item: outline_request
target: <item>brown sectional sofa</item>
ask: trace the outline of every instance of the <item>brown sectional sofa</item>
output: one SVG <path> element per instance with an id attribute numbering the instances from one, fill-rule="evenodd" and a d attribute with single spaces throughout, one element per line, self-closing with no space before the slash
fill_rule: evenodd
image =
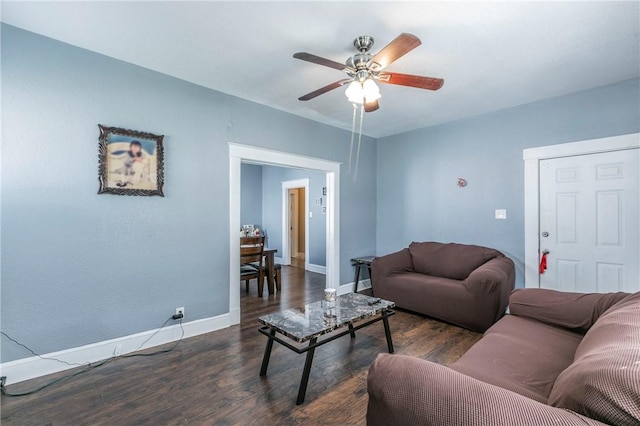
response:
<path id="1" fill-rule="evenodd" d="M 475 331 L 483 332 L 504 315 L 510 293 L 515 287 L 515 269 L 513 261 L 497 250 L 480 246 L 451 243 L 447 244 L 436 242 L 412 242 L 409 247 L 398 252 L 376 258 L 372 264 L 372 288 L 375 296 L 394 301 L 398 307 L 427 315 Z"/>
<path id="2" fill-rule="evenodd" d="M 510 313 L 492 326 L 476 344 L 457 361 L 447 367 L 409 356 L 381 354 L 370 368 L 368 379 L 369 404 L 366 423 L 371 426 L 396 424 L 409 425 L 605 425 L 640 426 L 640 293 L 580 294 L 537 289 L 518 289 L 510 296 Z"/>

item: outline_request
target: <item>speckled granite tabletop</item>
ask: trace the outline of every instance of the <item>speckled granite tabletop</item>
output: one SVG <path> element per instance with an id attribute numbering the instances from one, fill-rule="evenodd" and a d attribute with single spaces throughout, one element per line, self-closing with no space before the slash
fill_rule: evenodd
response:
<path id="1" fill-rule="evenodd" d="M 384 300 L 371 305 L 368 304 L 379 299 L 356 293 L 350 293 L 338 297 L 334 303 L 336 307 L 329 312 L 330 306 L 325 300 L 312 303 L 298 308 L 294 308 L 260 317 L 259 322 L 300 343 L 330 332 L 379 313 L 383 310 L 395 307 L 395 302 Z M 334 316 L 328 315 L 328 313 L 336 315 Z"/>

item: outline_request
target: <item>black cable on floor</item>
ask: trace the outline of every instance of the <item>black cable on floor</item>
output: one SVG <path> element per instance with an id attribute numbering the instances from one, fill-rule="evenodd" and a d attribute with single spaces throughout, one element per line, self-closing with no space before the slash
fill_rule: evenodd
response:
<path id="1" fill-rule="evenodd" d="M 85 368 L 68 375 L 55 379 L 37 388 L 27 391 L 19 393 L 13 393 L 8 391 L 5 385 L 5 376 L 0 381 L 0 391 L 3 396 L 16 397 L 31 395 L 54 385 L 60 382 L 77 376 L 93 370 L 119 358 L 124 358 L 143 357 L 153 356 L 170 352 L 177 347 L 184 337 L 184 329 L 182 323 L 182 319 L 178 319 L 181 331 L 180 338 L 170 347 L 166 349 L 157 351 L 150 353 L 133 353 L 122 355 L 114 356 L 98 362 L 85 364 L 71 363 L 52 357 L 45 357 L 35 352 L 25 345 L 21 343 L 2 331 L 0 333 L 13 342 L 24 348 L 34 355 L 44 360 L 53 360 L 71 366 L 80 366 Z M 134 352 L 141 350 L 144 345 L 148 342 L 174 318 L 169 316 L 162 326 L 141 344 Z"/>

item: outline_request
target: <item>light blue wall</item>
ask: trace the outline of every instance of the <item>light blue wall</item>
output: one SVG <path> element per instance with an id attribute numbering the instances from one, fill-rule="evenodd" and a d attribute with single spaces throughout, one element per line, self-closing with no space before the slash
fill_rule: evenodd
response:
<path id="1" fill-rule="evenodd" d="M 326 267 L 326 216 L 322 212 L 322 206 L 315 205 L 315 198 L 322 197 L 322 189 L 326 184 L 326 174 L 321 172 L 269 166 L 264 166 L 262 178 L 263 188 L 263 225 L 268 235 L 268 246 L 278 250 L 277 256 L 282 256 L 282 182 L 309 178 L 309 209 L 313 216 L 309 220 L 309 251 L 307 255 L 308 263 Z"/>
<path id="2" fill-rule="evenodd" d="M 179 306 L 185 306 L 188 321 L 224 314 L 229 311 L 229 141 L 346 163 L 351 133 L 233 97 L 2 24 L 2 108 L 1 317 L 2 329 L 42 354 L 158 328 Z M 131 197 L 97 194 L 97 123 L 165 135 L 165 197 Z M 345 172 L 341 183 L 342 217 L 340 281 L 351 282 L 353 270 L 347 257 L 354 252 L 375 250 L 375 234 L 359 232 L 361 222 L 375 229 L 375 191 L 376 143 L 365 137 L 358 181 L 353 184 Z M 30 354 L 2 339 L 1 362 L 24 358 Z M 345 114 L 351 113 L 351 106 L 345 102 Z"/>
<path id="3" fill-rule="evenodd" d="M 411 241 L 425 241 L 429 240 L 479 244 L 499 249 L 516 262 L 517 286 L 523 286 L 524 244 L 524 176 L 523 149 L 637 132 L 640 128 L 640 85 L 637 79 L 487 114 L 470 119 L 414 131 L 378 140 L 377 197 L 377 253 L 381 255 L 406 247 Z M 507 208 L 508 220 L 495 220 L 493 211 L 498 208 Z M 462 189 L 457 186 L 457 177 L 468 179 L 468 186 Z"/>
<path id="4" fill-rule="evenodd" d="M 241 225 L 253 225 L 262 228 L 262 166 L 251 164 L 241 164 Z"/>

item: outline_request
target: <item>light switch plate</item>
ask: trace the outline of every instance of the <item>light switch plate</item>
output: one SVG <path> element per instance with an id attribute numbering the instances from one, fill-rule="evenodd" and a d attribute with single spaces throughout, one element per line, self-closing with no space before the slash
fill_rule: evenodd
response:
<path id="1" fill-rule="evenodd" d="M 506 209 L 496 209 L 495 212 L 495 219 L 497 219 L 502 220 L 507 218 L 507 214 Z"/>

